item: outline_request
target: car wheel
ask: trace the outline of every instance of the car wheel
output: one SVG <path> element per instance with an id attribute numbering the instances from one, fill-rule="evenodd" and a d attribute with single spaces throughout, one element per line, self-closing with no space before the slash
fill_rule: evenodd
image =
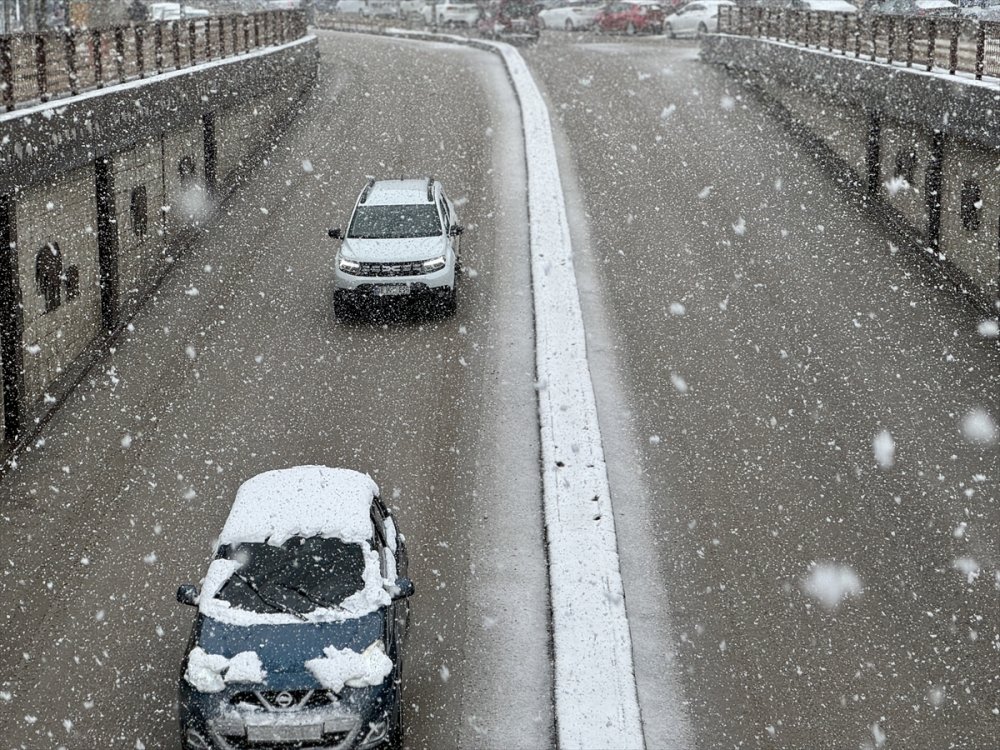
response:
<path id="1" fill-rule="evenodd" d="M 665 32 L 668 37 L 672 39 L 676 39 L 676 35 L 673 30 L 671 24 L 667 23 L 665 26 Z"/>
<path id="2" fill-rule="evenodd" d="M 457 312 L 457 293 L 455 288 L 453 287 L 449 292 L 440 298 L 438 308 L 443 317 L 452 317 Z"/>
<path id="3" fill-rule="evenodd" d="M 568 32 L 572 32 L 574 31 L 574 27 L 572 21 L 573 20 L 567 19 L 565 25 L 565 30 Z"/>
<path id="4" fill-rule="evenodd" d="M 636 34 L 636 28 L 632 22 L 629 22 L 625 30 L 625 33 L 630 36 Z"/>
<path id="5" fill-rule="evenodd" d="M 385 742 L 385 748 L 388 750 L 403 750 L 405 733 L 402 714 L 402 695 L 400 689 L 397 696 L 396 707 L 394 711 L 388 736 Z"/>
<path id="6" fill-rule="evenodd" d="M 708 33 L 708 28 L 704 23 L 700 23 L 697 32 L 697 36 L 700 37 Z"/>
<path id="7" fill-rule="evenodd" d="M 346 299 L 341 295 L 335 293 L 333 304 L 334 315 L 337 320 L 343 322 L 348 322 L 354 320 L 357 316 L 357 310 L 354 304 L 350 301 Z"/>

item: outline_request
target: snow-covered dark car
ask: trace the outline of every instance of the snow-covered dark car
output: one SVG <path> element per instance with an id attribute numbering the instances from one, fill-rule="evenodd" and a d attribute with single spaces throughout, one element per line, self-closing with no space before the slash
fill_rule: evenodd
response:
<path id="1" fill-rule="evenodd" d="M 240 487 L 200 590 L 189 583 L 178 588 L 177 600 L 198 608 L 178 682 L 181 744 L 184 750 L 253 750 L 265 748 L 363 750 L 402 747 L 401 654 L 413 584 L 406 576 L 407 556 L 403 540 L 369 475 L 321 466 L 301 466 L 258 474 Z"/>

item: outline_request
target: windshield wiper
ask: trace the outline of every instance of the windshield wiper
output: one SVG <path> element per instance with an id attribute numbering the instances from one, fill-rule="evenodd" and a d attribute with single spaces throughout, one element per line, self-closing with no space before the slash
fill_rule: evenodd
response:
<path id="1" fill-rule="evenodd" d="M 322 598 L 315 596 L 303 587 L 299 586 L 292 586 L 281 584 L 283 588 L 294 592 L 318 606 L 333 609 L 344 612 L 345 608 L 339 604 L 331 602 Z"/>
<path id="2" fill-rule="evenodd" d="M 243 574 L 236 572 L 232 575 L 243 583 L 263 602 L 275 610 L 285 613 L 290 614 L 303 621 L 307 619 L 305 615 L 281 603 L 266 597 L 252 581 L 250 578 Z"/>

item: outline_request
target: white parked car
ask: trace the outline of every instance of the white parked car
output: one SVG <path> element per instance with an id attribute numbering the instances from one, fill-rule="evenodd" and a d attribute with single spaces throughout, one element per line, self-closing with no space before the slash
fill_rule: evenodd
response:
<path id="1" fill-rule="evenodd" d="M 583 0 L 573 0 L 542 10 L 538 14 L 538 18 L 541 28 L 573 31 L 593 28 L 597 15 L 604 6 Z"/>
<path id="2" fill-rule="evenodd" d="M 671 38 L 682 36 L 697 36 L 717 29 L 720 8 L 731 7 L 735 13 L 736 3 L 725 0 L 705 0 L 698 2 L 692 2 L 681 7 L 665 21 L 664 33 Z"/>
<path id="3" fill-rule="evenodd" d="M 480 9 L 475 3 L 463 2 L 459 3 L 446 1 L 447 2 L 429 3 L 425 2 L 422 12 L 424 20 L 427 24 L 434 24 L 446 26 L 456 26 L 473 27 L 477 24 L 480 14 Z"/>
<path id="4" fill-rule="evenodd" d="M 858 10 L 856 6 L 846 0 L 793 0 L 791 7 L 796 10 L 815 12 L 822 12 L 846 14 L 857 14 Z"/>
<path id="5" fill-rule="evenodd" d="M 459 242 L 463 230 L 452 202 L 446 195 L 440 181 L 428 179 L 369 180 L 359 196 L 346 231 L 330 229 L 329 236 L 344 240 L 335 259 L 334 313 L 337 318 L 350 317 L 366 304 L 389 299 L 426 302 L 446 314 L 455 312 L 460 247 Z"/>
<path id="6" fill-rule="evenodd" d="M 361 14 L 365 8 L 365 0 L 339 0 L 334 7 L 334 11 L 337 13 L 348 14 Z"/>
<path id="7" fill-rule="evenodd" d="M 361 14 L 366 17 L 399 18 L 401 15 L 399 5 L 399 0 L 367 0 L 367 2 L 361 10 Z"/>
<path id="8" fill-rule="evenodd" d="M 151 21 L 166 21 L 179 20 L 183 18 L 189 18 L 206 17 L 210 15 L 209 11 L 178 2 L 164 2 L 160 3 L 152 3 L 149 7 L 150 14 L 149 16 Z"/>
<path id="9" fill-rule="evenodd" d="M 423 10 L 426 4 L 424 0 L 399 0 L 399 8 L 401 16 L 405 18 L 413 17 L 418 18 L 423 15 Z"/>

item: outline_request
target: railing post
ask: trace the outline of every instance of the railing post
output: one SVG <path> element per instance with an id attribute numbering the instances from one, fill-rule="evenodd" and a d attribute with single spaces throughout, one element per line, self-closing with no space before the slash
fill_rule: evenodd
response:
<path id="1" fill-rule="evenodd" d="M 68 79 L 71 95 L 79 94 L 76 53 L 76 37 L 74 29 L 67 27 L 64 31 L 63 39 L 64 43 L 64 54 L 66 62 Z"/>
<path id="2" fill-rule="evenodd" d="M 906 67 L 912 67 L 913 57 L 914 25 L 915 21 L 913 17 L 907 17 L 905 22 L 906 26 Z"/>
<path id="3" fill-rule="evenodd" d="M 170 25 L 172 38 L 172 42 L 171 47 L 172 51 L 173 67 L 175 70 L 181 68 L 180 61 L 181 57 L 180 50 L 180 37 L 179 20 L 173 20 Z"/>
<path id="4" fill-rule="evenodd" d="M 113 32 L 114 36 L 115 56 L 115 61 L 117 78 L 120 83 L 124 82 L 126 78 L 125 67 L 125 49 L 124 30 L 121 26 L 116 26 Z"/>
<path id="5" fill-rule="evenodd" d="M 890 16 L 888 20 L 888 41 L 887 64 L 892 66 L 894 58 L 894 52 L 896 33 L 896 16 Z"/>
<path id="6" fill-rule="evenodd" d="M 212 60 L 212 38 L 211 33 L 212 27 L 210 18 L 206 18 L 203 29 L 204 29 L 205 41 L 205 56 L 208 61 Z"/>
<path id="7" fill-rule="evenodd" d="M 247 51 L 250 49 L 250 31 L 249 18 L 246 16 L 242 16 L 241 19 L 243 30 L 244 46 L 244 50 Z"/>
<path id="8" fill-rule="evenodd" d="M 861 49 L 862 25 L 861 19 L 855 14 L 854 21 L 854 29 L 855 51 L 855 59 L 860 59 Z"/>
<path id="9" fill-rule="evenodd" d="M 936 61 L 935 59 L 936 45 L 936 23 L 933 18 L 927 21 L 928 38 L 926 68 L 928 72 L 932 70 Z"/>
<path id="10" fill-rule="evenodd" d="M 189 52 L 188 56 L 189 66 L 193 66 L 197 61 L 197 34 L 196 21 L 192 19 L 193 20 L 189 20 L 187 28 L 188 32 L 188 40 Z"/>
<path id="11" fill-rule="evenodd" d="M 828 52 L 832 52 L 834 45 L 834 35 L 836 14 L 831 13 L 827 15 L 828 33 Z"/>
<path id="12" fill-rule="evenodd" d="M 221 17 L 217 18 L 219 51 L 219 58 L 221 59 L 226 57 L 225 33 L 225 26 L 224 21 Z"/>
<path id="13" fill-rule="evenodd" d="M 34 34 L 34 55 L 36 71 L 36 84 L 40 101 L 44 102 L 49 100 L 47 88 L 47 55 L 45 35 L 38 33 Z"/>
<path id="14" fill-rule="evenodd" d="M 260 38 L 260 16 L 256 12 L 253 16 L 254 42 L 254 47 L 258 49 L 261 45 Z"/>
<path id="15" fill-rule="evenodd" d="M 960 26 L 960 22 L 957 21 L 951 24 L 951 34 L 949 56 L 949 74 L 954 75 L 958 66 L 958 49 Z"/>
<path id="16" fill-rule="evenodd" d="M 154 26 L 154 59 L 155 71 L 157 75 L 163 73 L 163 23 L 158 21 Z"/>
<path id="17" fill-rule="evenodd" d="M 140 80 L 145 77 L 145 25 L 135 25 L 134 29 L 137 73 Z"/>
<path id="18" fill-rule="evenodd" d="M 233 54 L 235 55 L 239 53 L 238 27 L 236 15 L 232 15 L 230 18 L 230 28 L 232 48 Z"/>
<path id="19" fill-rule="evenodd" d="M 871 59 L 874 62 L 877 58 L 877 45 L 878 33 L 879 17 L 871 18 L 870 34 L 872 46 Z"/>
<path id="20" fill-rule="evenodd" d="M 976 80 L 982 80 L 984 69 L 985 45 L 985 25 L 980 19 L 976 25 L 976 47 L 975 74 Z"/>
<path id="21" fill-rule="evenodd" d="M 13 60 L 12 37 L 7 35 L 0 36 L 0 87 L 2 87 L 2 93 L 5 111 L 10 111 L 14 109 L 14 73 Z"/>
<path id="22" fill-rule="evenodd" d="M 91 29 L 91 40 L 92 60 L 94 71 L 94 83 L 97 88 L 102 88 L 104 84 L 103 67 L 102 42 L 102 34 L 100 29 Z"/>

